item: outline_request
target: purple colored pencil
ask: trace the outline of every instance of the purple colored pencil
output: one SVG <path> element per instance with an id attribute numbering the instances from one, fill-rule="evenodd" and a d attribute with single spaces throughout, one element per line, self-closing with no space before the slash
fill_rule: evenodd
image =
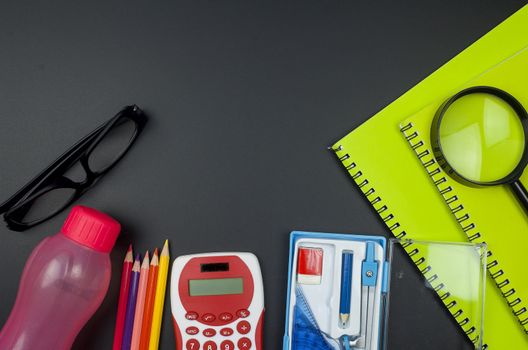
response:
<path id="1" fill-rule="evenodd" d="M 140 273 L 140 254 L 137 254 L 132 268 L 130 280 L 129 294 L 127 302 L 125 321 L 124 327 L 123 338 L 121 349 L 124 350 L 130 350 L 131 346 L 136 302 L 138 290 Z"/>

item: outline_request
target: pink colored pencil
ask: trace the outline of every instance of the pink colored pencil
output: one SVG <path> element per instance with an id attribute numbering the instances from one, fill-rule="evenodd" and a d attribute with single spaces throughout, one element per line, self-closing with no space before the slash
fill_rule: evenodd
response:
<path id="1" fill-rule="evenodd" d="M 145 300 L 148 278 L 150 261 L 149 260 L 149 254 L 147 250 L 144 258 L 142 263 L 141 268 L 138 291 L 136 305 L 134 321 L 131 346 L 131 350 L 139 350 L 141 332 Z"/>
<path id="2" fill-rule="evenodd" d="M 127 303 L 129 292 L 131 272 L 133 264 L 133 254 L 132 245 L 129 245 L 124 261 L 121 279 L 120 291 L 118 305 L 115 330 L 114 335 L 113 350 L 121 350 L 122 342 L 124 327 L 126 312 Z"/>

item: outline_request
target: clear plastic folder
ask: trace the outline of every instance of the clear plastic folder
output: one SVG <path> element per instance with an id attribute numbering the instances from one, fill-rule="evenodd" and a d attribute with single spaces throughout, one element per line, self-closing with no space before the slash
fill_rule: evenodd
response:
<path id="1" fill-rule="evenodd" d="M 487 247 L 483 244 L 436 242 L 391 239 L 388 246 L 388 261 L 390 265 L 389 281 L 390 287 L 387 299 L 385 322 L 385 349 L 397 349 L 404 345 L 406 350 L 441 349 L 462 350 L 483 349 L 484 329 L 484 309 Z"/>

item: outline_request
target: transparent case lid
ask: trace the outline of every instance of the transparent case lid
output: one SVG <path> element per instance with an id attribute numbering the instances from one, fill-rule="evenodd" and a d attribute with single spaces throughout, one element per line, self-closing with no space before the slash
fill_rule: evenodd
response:
<path id="1" fill-rule="evenodd" d="M 390 350 L 398 349 L 415 350 L 430 350 L 441 349 L 460 350 L 483 349 L 483 327 L 487 249 L 485 244 L 455 243 L 392 239 L 389 244 L 388 257 L 390 268 L 384 331 L 384 348 Z"/>

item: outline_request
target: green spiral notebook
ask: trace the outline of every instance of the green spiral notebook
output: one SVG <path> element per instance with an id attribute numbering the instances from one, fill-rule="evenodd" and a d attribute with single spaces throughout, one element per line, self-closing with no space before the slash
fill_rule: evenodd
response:
<path id="1" fill-rule="evenodd" d="M 399 125 L 402 119 L 418 111 L 438 98 L 447 98 L 454 87 L 460 86 L 517 52 L 528 44 L 528 7 L 526 6 L 511 17 L 366 122 L 331 147 L 366 197 L 395 236 L 420 240 L 467 241 L 467 236 L 454 218 L 420 163 L 401 135 Z M 528 349 L 528 337 L 520 326 L 493 280 L 487 278 L 486 312 L 484 341 L 492 349 Z M 470 339 L 480 336 L 473 331 L 474 325 L 461 306 L 464 302 L 450 299 L 448 293 L 443 302 Z M 409 248 L 414 262 L 422 264 L 421 253 Z M 442 289 L 442 297 L 447 292 Z M 440 283 L 441 276 L 436 280 Z"/>
<path id="2" fill-rule="evenodd" d="M 477 243 L 487 242 L 488 248 L 488 269 L 490 277 L 494 279 L 498 288 L 526 333 L 528 333 L 528 283 L 525 257 L 528 246 L 528 218 L 523 208 L 508 187 L 503 185 L 480 188 L 468 187 L 457 182 L 444 172 L 437 162 L 432 152 L 430 138 L 431 124 L 436 111 L 445 100 L 439 99 L 400 123 L 401 131 L 440 194 L 463 231 L 470 241 Z M 528 49 L 524 49 L 476 78 L 452 91 L 452 94 L 472 86 L 493 86 L 510 93 L 526 107 L 528 103 Z M 528 185 L 528 170 L 520 180 Z"/>

